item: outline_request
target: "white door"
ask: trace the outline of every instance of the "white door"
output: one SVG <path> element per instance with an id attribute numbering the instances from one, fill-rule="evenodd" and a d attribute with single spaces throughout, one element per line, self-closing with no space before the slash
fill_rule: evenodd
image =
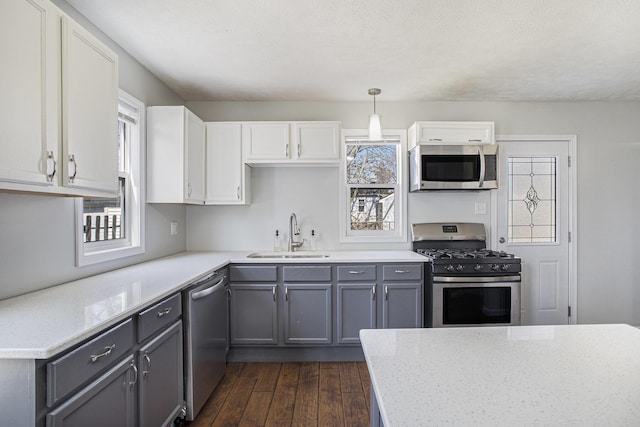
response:
<path id="1" fill-rule="evenodd" d="M 494 235 L 497 239 L 496 248 L 519 256 L 522 260 L 522 290 L 521 303 L 522 325 L 549 324 L 570 324 L 571 288 L 570 284 L 571 260 L 570 225 L 572 221 L 572 180 L 569 172 L 570 154 L 574 148 L 572 138 L 556 139 L 511 138 L 499 141 L 500 175 L 500 184 L 497 194 L 497 221 Z"/>

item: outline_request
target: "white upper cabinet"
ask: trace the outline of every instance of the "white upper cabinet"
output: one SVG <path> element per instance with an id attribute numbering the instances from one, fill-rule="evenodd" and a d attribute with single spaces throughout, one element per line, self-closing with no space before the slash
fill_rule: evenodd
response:
<path id="1" fill-rule="evenodd" d="M 2 105 L 0 109 L 0 179 L 2 188 L 12 188 L 10 183 L 14 183 L 16 189 L 20 188 L 19 184 L 35 184 L 43 187 L 52 186 L 59 175 L 60 155 L 58 145 L 59 123 L 58 119 L 60 79 L 60 66 L 57 41 L 60 31 L 58 11 L 48 1 L 36 0 L 6 0 L 0 8 L 0 50 L 3 60 L 0 70 Z"/>
<path id="2" fill-rule="evenodd" d="M 182 106 L 155 106 L 147 108 L 147 202 L 152 203 L 180 203 L 203 204 L 205 196 L 205 127 L 203 122 L 189 110 Z"/>
<path id="3" fill-rule="evenodd" d="M 340 157 L 339 140 L 340 122 L 245 122 L 243 126 L 243 138 L 244 161 L 252 165 L 312 165 L 337 165 Z"/>
<path id="4" fill-rule="evenodd" d="M 118 79 L 118 60 L 116 55 L 47 0 L 4 0 L 0 6 L 0 53 L 4 61 L 0 69 L 2 106 L 0 112 L 0 190 L 66 195 L 91 196 L 113 196 L 117 190 L 117 140 L 116 136 Z"/>
<path id="5" fill-rule="evenodd" d="M 326 161 L 335 161 L 339 160 L 340 154 L 340 123 L 336 122 L 292 122 L 293 134 L 293 145 L 295 148 L 295 158 L 299 160 L 310 160 L 315 161 L 319 160 Z"/>
<path id="6" fill-rule="evenodd" d="M 494 129 L 494 122 L 469 122 L 447 121 L 421 121 L 415 123 L 409 128 L 408 135 L 409 140 L 408 147 L 410 149 L 420 144 L 492 144 L 495 142 Z"/>
<path id="7" fill-rule="evenodd" d="M 242 124 L 237 122 L 211 122 L 206 124 L 206 191 L 205 204 L 230 204 L 250 204 L 250 168 L 242 160 Z"/>
<path id="8" fill-rule="evenodd" d="M 62 21 L 62 55 L 63 119 L 62 130 L 63 152 L 63 185 L 101 191 L 116 193 L 118 188 L 117 127 L 118 82 L 118 59 L 116 54 L 111 51 L 86 30 L 64 15 Z"/>

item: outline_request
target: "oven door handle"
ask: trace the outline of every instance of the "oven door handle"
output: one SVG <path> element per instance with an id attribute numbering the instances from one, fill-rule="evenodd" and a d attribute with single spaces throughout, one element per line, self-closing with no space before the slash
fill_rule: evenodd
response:
<path id="1" fill-rule="evenodd" d="M 517 275 L 513 275 L 511 276 L 482 276 L 478 277 L 468 276 L 433 276 L 433 282 L 460 283 L 489 283 L 512 282 L 521 282 L 521 276 Z"/>

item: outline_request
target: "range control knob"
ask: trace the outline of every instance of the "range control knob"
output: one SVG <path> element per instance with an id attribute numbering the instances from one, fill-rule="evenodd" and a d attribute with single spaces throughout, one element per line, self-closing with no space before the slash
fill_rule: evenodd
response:
<path id="1" fill-rule="evenodd" d="M 491 266 L 491 270 L 494 271 L 499 271 L 500 267 L 498 264 L 494 264 Z"/>
<path id="2" fill-rule="evenodd" d="M 450 272 L 454 270 L 454 266 L 451 264 L 445 266 L 445 270 Z"/>
<path id="3" fill-rule="evenodd" d="M 459 272 L 462 271 L 464 269 L 463 265 L 459 264 L 454 268 Z"/>
<path id="4" fill-rule="evenodd" d="M 508 271 L 510 267 L 510 265 L 508 264 L 502 264 L 501 268 L 503 272 L 504 271 Z"/>
<path id="5" fill-rule="evenodd" d="M 476 264 L 473 269 L 477 272 L 482 270 L 482 265 L 480 264 Z"/>

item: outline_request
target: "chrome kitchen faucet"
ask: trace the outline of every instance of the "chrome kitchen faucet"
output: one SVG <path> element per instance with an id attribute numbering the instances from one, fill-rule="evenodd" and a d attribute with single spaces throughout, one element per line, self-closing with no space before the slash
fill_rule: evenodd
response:
<path id="1" fill-rule="evenodd" d="M 304 239 L 300 241 L 294 240 L 294 236 L 300 236 L 300 231 L 298 227 L 296 214 L 292 213 L 290 217 L 289 226 L 288 247 L 288 251 L 291 252 L 295 251 L 295 249 L 303 245 Z"/>

